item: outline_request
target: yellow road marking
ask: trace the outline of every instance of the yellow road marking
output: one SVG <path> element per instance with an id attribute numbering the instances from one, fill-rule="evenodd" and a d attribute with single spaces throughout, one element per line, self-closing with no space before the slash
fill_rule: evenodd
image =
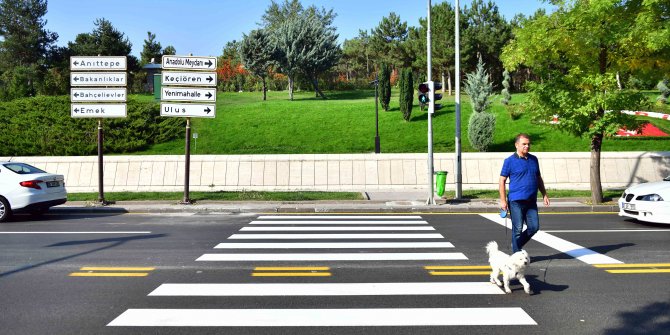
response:
<path id="1" fill-rule="evenodd" d="M 453 270 L 472 269 L 491 269 L 491 267 L 486 265 L 480 265 L 482 266 L 477 265 L 479 266 L 425 266 L 424 268 L 427 270 Z"/>
<path id="2" fill-rule="evenodd" d="M 670 269 L 623 269 L 619 270 L 605 270 L 609 273 L 618 274 L 623 274 L 644 273 L 670 273 Z"/>
<path id="3" fill-rule="evenodd" d="M 82 271 L 152 271 L 156 269 L 153 267 L 83 267 L 79 269 Z"/>
<path id="4" fill-rule="evenodd" d="M 595 264 L 594 266 L 598 268 L 632 268 L 653 267 L 670 267 L 670 263 L 641 263 L 637 264 Z"/>
<path id="5" fill-rule="evenodd" d="M 331 273 L 327 272 L 312 272 L 314 273 L 306 272 L 294 272 L 296 273 L 288 272 L 269 272 L 267 273 L 252 273 L 252 277 L 281 277 L 285 276 L 300 277 L 312 277 L 310 276 L 318 277 L 322 277 L 331 276 Z"/>
<path id="6" fill-rule="evenodd" d="M 73 272 L 75 273 L 70 273 L 69 276 L 78 277 L 143 277 L 148 276 L 148 273 L 141 273 L 137 272 L 131 273 L 126 273 L 106 272 L 102 273 L 90 272 Z"/>
<path id="7" fill-rule="evenodd" d="M 253 269 L 256 271 L 326 271 L 330 269 L 329 267 L 257 267 Z"/>
<path id="8" fill-rule="evenodd" d="M 429 271 L 430 276 L 431 275 L 440 276 L 446 276 L 467 275 L 490 275 L 491 271 L 446 271 L 448 272 L 440 271 Z"/>

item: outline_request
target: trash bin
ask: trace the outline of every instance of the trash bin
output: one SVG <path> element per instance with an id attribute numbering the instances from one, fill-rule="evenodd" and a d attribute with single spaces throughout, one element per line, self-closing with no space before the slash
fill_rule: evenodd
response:
<path id="1" fill-rule="evenodd" d="M 436 192 L 438 196 L 442 197 L 444 194 L 446 181 L 447 171 L 436 171 Z"/>

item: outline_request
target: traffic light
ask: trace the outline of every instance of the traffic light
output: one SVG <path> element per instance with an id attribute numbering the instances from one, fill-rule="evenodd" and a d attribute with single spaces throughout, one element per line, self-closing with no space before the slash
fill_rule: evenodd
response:
<path id="1" fill-rule="evenodd" d="M 442 94 L 438 93 L 435 93 L 436 90 L 440 90 L 442 88 L 442 84 L 438 82 L 429 81 L 420 84 L 418 88 L 419 92 L 419 97 L 418 95 L 419 102 L 423 105 L 428 104 L 428 112 L 433 114 L 435 110 L 439 110 L 442 106 L 441 104 L 435 104 L 435 101 L 442 99 Z"/>

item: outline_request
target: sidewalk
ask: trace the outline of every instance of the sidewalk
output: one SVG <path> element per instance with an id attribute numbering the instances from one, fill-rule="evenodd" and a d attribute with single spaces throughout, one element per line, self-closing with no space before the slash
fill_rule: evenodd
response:
<path id="1" fill-rule="evenodd" d="M 293 202 L 267 201 L 201 201 L 188 205 L 180 204 L 176 201 L 121 201 L 104 206 L 96 203 L 79 202 L 75 201 L 51 208 L 54 213 L 409 213 L 499 213 L 498 201 L 494 199 L 448 200 L 436 198 L 436 205 L 426 205 L 427 194 L 420 192 L 365 192 L 367 200 L 341 201 L 297 201 Z M 553 198 L 550 207 L 545 207 L 542 203 L 538 203 L 539 212 L 618 212 L 618 206 L 614 204 L 598 205 L 594 206 L 586 203 L 586 199 L 578 198 Z"/>

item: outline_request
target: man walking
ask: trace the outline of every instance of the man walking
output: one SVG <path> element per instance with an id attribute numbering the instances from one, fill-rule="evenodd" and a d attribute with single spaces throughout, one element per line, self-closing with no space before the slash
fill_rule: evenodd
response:
<path id="1" fill-rule="evenodd" d="M 529 153 L 531 143 L 529 135 L 521 133 L 515 137 L 516 152 L 505 159 L 500 175 L 499 184 L 500 208 L 510 212 L 512 224 L 512 252 L 518 252 L 526 244 L 539 229 L 539 220 L 537 206 L 537 190 L 541 192 L 545 206 L 549 206 L 550 202 L 541 176 L 537 157 Z M 510 178 L 509 197 L 506 196 L 506 180 Z M 524 222 L 526 226 L 526 230 L 522 232 Z"/>

